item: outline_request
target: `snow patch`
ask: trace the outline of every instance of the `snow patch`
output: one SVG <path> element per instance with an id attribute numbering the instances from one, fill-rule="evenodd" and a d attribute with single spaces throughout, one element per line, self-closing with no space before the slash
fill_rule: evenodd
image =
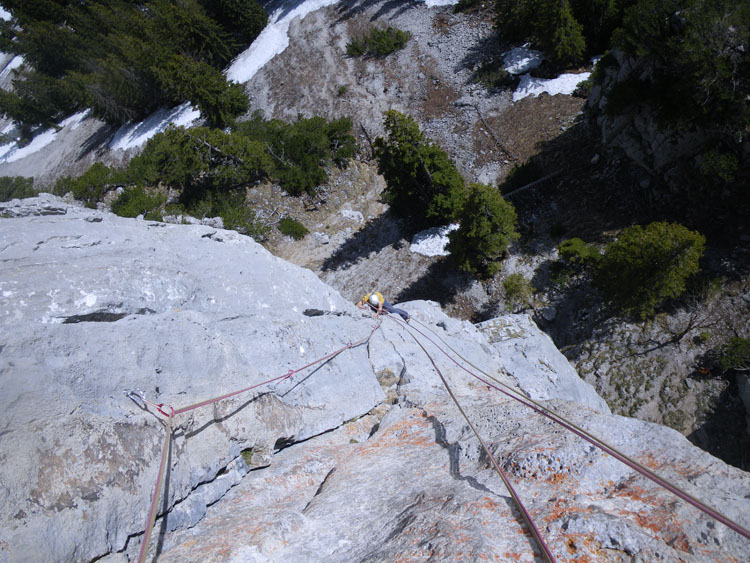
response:
<path id="1" fill-rule="evenodd" d="M 58 124 L 63 128 L 69 126 L 71 127 L 71 131 L 77 129 L 84 120 L 88 117 L 90 113 L 90 109 L 88 109 L 70 116 Z"/>
<path id="2" fill-rule="evenodd" d="M 0 19 L 4 20 L 5 21 L 9 21 L 12 17 L 10 13 L 1 6 L 0 7 Z"/>
<path id="3" fill-rule="evenodd" d="M 425 0 L 426 7 L 436 7 L 440 6 L 453 5 L 457 4 L 459 0 Z"/>
<path id="4" fill-rule="evenodd" d="M 238 56 L 225 72 L 228 79 L 241 83 L 249 81 L 255 74 L 262 67 L 276 55 L 284 51 L 289 43 L 288 31 L 291 21 L 297 17 L 303 18 L 311 12 L 330 5 L 338 3 L 338 0 L 306 0 L 290 10 L 289 6 L 281 5 L 269 15 L 268 24 L 260 34 L 247 49 Z"/>
<path id="5" fill-rule="evenodd" d="M 23 147 L 19 147 L 15 142 L 0 146 L 0 163 L 11 162 L 24 158 L 35 152 L 40 150 L 54 141 L 58 133 L 57 129 L 51 128 L 35 136 L 29 144 Z M 89 109 L 73 115 L 58 123 L 58 127 L 61 129 L 69 126 L 73 129 L 77 128 L 80 124 L 89 114 Z"/>
<path id="6" fill-rule="evenodd" d="M 530 48 L 528 43 L 518 47 L 514 48 L 507 52 L 503 57 L 504 67 L 507 72 L 513 74 L 522 74 L 539 67 L 544 57 L 541 52 Z"/>
<path id="7" fill-rule="evenodd" d="M 427 229 L 418 233 L 413 237 L 409 251 L 427 256 L 446 256 L 450 253 L 445 249 L 449 241 L 448 234 L 459 227 L 458 223 L 454 223 L 449 225 Z"/>
<path id="8" fill-rule="evenodd" d="M 192 107 L 189 101 L 175 108 L 165 109 L 156 112 L 143 121 L 137 124 L 123 125 L 115 134 L 110 144 L 110 148 L 125 150 L 140 146 L 158 133 L 164 131 L 170 123 L 179 126 L 190 126 L 200 118 L 200 112 Z"/>
<path id="9" fill-rule="evenodd" d="M 570 95 L 574 92 L 578 84 L 588 79 L 591 73 L 589 72 L 574 74 L 562 74 L 556 78 L 552 79 L 543 79 L 534 77 L 529 74 L 522 76 L 519 84 L 513 95 L 514 102 L 526 97 L 531 96 L 536 97 L 542 93 L 546 92 L 551 95 L 561 94 Z"/>
<path id="10" fill-rule="evenodd" d="M 17 55 L 12 58 L 4 68 L 0 72 L 0 80 L 8 77 L 11 72 L 22 65 L 24 61 L 23 56 Z"/>

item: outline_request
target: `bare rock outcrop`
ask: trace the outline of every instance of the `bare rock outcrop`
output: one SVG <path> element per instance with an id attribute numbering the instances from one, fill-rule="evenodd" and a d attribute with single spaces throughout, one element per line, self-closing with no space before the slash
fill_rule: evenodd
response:
<path id="1" fill-rule="evenodd" d="M 432 301 L 403 303 L 413 318 L 408 326 L 386 317 L 380 325 L 309 272 L 276 258 L 250 239 L 233 232 L 196 225 L 170 225 L 122 218 L 45 196 L 0 205 L 12 218 L 0 219 L 0 371 L 2 427 L 0 434 L 0 561 L 128 561 L 137 557 L 165 438 L 164 418 L 141 394 L 167 412 L 273 379 L 274 383 L 175 416 L 151 554 L 166 561 L 379 560 L 409 557 L 533 559 L 535 547 L 488 460 L 435 370 L 436 366 L 515 487 L 558 559 L 747 560 L 750 541 L 695 509 L 577 437 L 495 390 L 496 384 L 542 402 L 743 525 L 750 526 L 749 475 L 693 447 L 679 433 L 657 425 L 610 415 L 599 397 L 575 373 L 527 317 L 508 317 L 480 327 L 448 317 Z"/>

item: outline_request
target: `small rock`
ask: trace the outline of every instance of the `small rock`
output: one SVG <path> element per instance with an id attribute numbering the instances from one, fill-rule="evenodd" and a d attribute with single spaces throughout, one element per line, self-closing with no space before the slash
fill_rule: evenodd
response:
<path id="1" fill-rule="evenodd" d="M 320 245 L 322 245 L 329 244 L 330 240 L 329 236 L 327 234 L 319 232 L 314 232 L 313 235 L 314 240 Z"/>

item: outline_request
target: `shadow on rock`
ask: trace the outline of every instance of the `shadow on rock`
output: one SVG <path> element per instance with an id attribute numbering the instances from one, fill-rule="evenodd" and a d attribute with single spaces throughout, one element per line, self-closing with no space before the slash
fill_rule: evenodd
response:
<path id="1" fill-rule="evenodd" d="M 100 153 L 106 153 L 108 150 L 108 145 L 112 138 L 117 128 L 106 124 L 102 124 L 82 143 L 79 151 L 76 160 L 80 160 L 93 151 Z"/>
<path id="2" fill-rule="evenodd" d="M 438 302 L 444 307 L 450 304 L 456 297 L 469 289 L 473 282 L 472 278 L 466 274 L 458 272 L 454 269 L 447 258 L 442 258 L 430 264 L 422 276 L 401 291 L 395 298 L 396 302 L 401 302 L 415 300 L 429 300 Z"/>
<path id="3" fill-rule="evenodd" d="M 370 21 L 374 21 L 381 18 L 394 19 L 410 9 L 424 6 L 424 0 L 393 0 L 383 3 L 382 0 L 351 0 L 346 2 L 342 2 L 337 10 L 339 17 L 335 23 L 338 24 L 368 11 L 375 6 L 381 5 L 375 14 L 370 17 Z"/>
<path id="4" fill-rule="evenodd" d="M 402 221 L 394 216 L 389 210 L 369 222 L 361 229 L 355 233 L 339 248 L 328 258 L 324 261 L 321 267 L 322 272 L 343 269 L 389 246 L 397 247 L 404 243 L 404 226 Z"/>
<path id="5" fill-rule="evenodd" d="M 746 414 L 736 381 L 733 377 L 717 399 L 715 408 L 702 425 L 687 437 L 692 443 L 729 464 L 746 471 L 750 471 L 750 435 L 747 431 L 746 424 Z"/>

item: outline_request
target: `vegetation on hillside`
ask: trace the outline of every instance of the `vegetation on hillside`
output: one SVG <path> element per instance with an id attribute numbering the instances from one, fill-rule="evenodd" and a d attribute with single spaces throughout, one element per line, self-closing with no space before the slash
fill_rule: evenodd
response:
<path id="1" fill-rule="evenodd" d="M 464 203 L 455 216 L 461 227 L 449 234 L 449 243 L 447 249 L 450 253 L 452 261 L 461 270 L 483 277 L 490 277 L 496 274 L 500 267 L 502 257 L 509 245 L 520 237 L 517 232 L 517 217 L 514 207 L 504 199 L 497 188 L 481 184 L 472 184 L 468 189 L 468 194 Z"/>
<path id="2" fill-rule="evenodd" d="M 609 48 L 611 34 L 621 24 L 625 10 L 637 0 L 495 0 L 495 23 L 500 33 L 500 40 L 519 43 L 530 41 L 533 46 L 543 51 L 555 66 L 562 67 L 580 64 L 591 56 L 600 54 Z"/>
<path id="3" fill-rule="evenodd" d="M 641 0 L 625 12 L 623 26 L 614 34 L 614 46 L 638 61 L 621 70 L 613 57 L 608 62 L 621 77 L 607 96 L 610 101 L 605 109 L 611 115 L 631 114 L 646 108 L 654 114 L 657 126 L 671 138 L 692 137 L 690 152 L 682 157 L 672 173 L 682 187 L 679 196 L 688 205 L 714 206 L 722 202 L 725 209 L 735 209 L 750 202 L 750 194 L 746 188 L 750 183 L 750 134 L 750 3 L 727 0 L 708 2 L 697 0 Z"/>
<path id="4" fill-rule="evenodd" d="M 463 205 L 466 193 L 464 180 L 448 155 L 438 146 L 424 135 L 414 119 L 394 110 L 390 110 L 385 113 L 384 125 L 386 136 L 375 139 L 375 155 L 378 160 L 378 172 L 384 176 L 387 185 L 382 195 L 397 215 L 410 218 L 416 228 L 443 225 L 451 221 Z"/>
<path id="5" fill-rule="evenodd" d="M 33 178 L 13 177 L 4 176 L 0 178 L 0 202 L 5 202 L 17 198 L 21 199 L 35 196 L 37 192 L 33 187 L 34 182 Z"/>
<path id="6" fill-rule="evenodd" d="M 314 195 L 318 187 L 329 179 L 325 168 L 334 165 L 343 167 L 354 154 L 355 142 L 351 134 L 351 120 L 344 118 L 328 122 L 320 117 L 300 118 L 289 124 L 276 120 L 266 120 L 258 112 L 249 120 L 237 125 L 229 131 L 205 127 L 187 128 L 171 126 L 148 141 L 142 152 L 122 168 L 112 168 L 96 162 L 79 178 L 61 177 L 55 188 L 56 193 L 72 192 L 75 197 L 92 207 L 104 199 L 108 192 L 119 189 L 119 194 L 112 203 L 112 211 L 123 216 L 134 217 L 142 214 L 151 219 L 160 219 L 165 215 L 188 214 L 200 218 L 221 216 L 225 227 L 259 238 L 264 237 L 266 229 L 246 203 L 246 190 L 265 179 L 276 182 L 291 195 Z M 288 219 L 281 228 L 291 236 L 304 236 L 303 227 Z"/>
<path id="7" fill-rule="evenodd" d="M 497 188 L 477 183 L 466 187 L 465 182 L 452 160 L 441 148 L 424 136 L 415 119 L 390 109 L 385 115 L 384 124 L 386 138 L 378 137 L 374 143 L 379 172 L 384 176 L 387 185 L 382 195 L 397 215 L 408 218 L 414 229 L 443 225 L 454 221 L 459 223 L 459 228 L 451 233 L 449 247 L 452 261 L 459 269 L 480 277 L 493 276 L 498 270 L 502 256 L 511 242 L 517 240 L 515 208 L 505 200 Z"/>
<path id="8" fill-rule="evenodd" d="M 93 3 L 68 0 L 4 0 L 3 7 L 13 15 L 10 21 L 0 23 L 0 50 L 23 56 L 24 64 L 13 79 L 13 92 L 0 91 L 0 111 L 21 125 L 23 134 L 28 136 L 37 125 L 49 126 L 78 111 L 91 108 L 95 116 L 115 125 L 139 120 L 157 109 L 192 102 L 212 126 L 223 126 L 248 109 L 248 102 L 241 86 L 227 81 L 221 71 L 235 55 L 253 41 L 267 23 L 267 16 L 256 0 L 199 0 L 130 2 L 125 0 L 106 0 Z"/>
<path id="9" fill-rule="evenodd" d="M 642 319 L 652 315 L 658 305 L 667 299 L 679 297 L 685 290 L 687 280 L 699 271 L 699 263 L 705 248 L 705 237 L 678 224 L 663 222 L 656 222 L 643 227 L 637 225 L 625 229 L 616 240 L 606 246 L 594 276 L 595 283 L 605 296 L 621 309 Z"/>
<path id="10" fill-rule="evenodd" d="M 390 27 L 383 29 L 373 27 L 365 34 L 351 39 L 346 46 L 346 55 L 354 56 L 384 57 L 403 48 L 411 37 L 411 33 Z"/>

